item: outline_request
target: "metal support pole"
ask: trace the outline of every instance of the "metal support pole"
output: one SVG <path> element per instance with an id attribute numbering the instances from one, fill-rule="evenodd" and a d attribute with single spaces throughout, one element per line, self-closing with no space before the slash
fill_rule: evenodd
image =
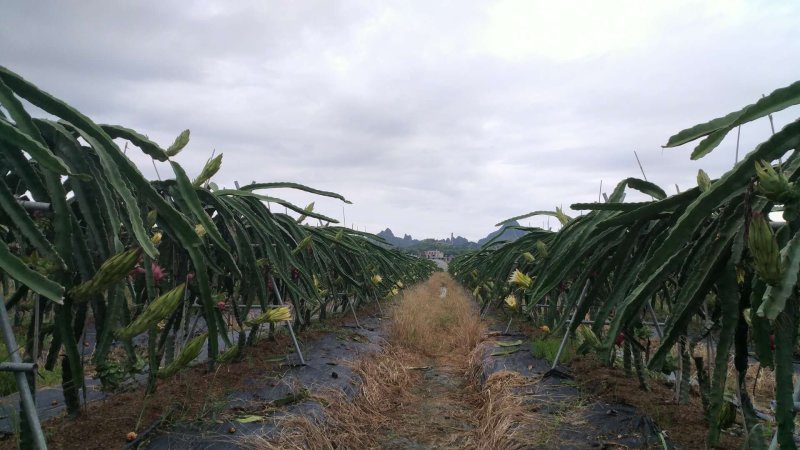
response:
<path id="1" fill-rule="evenodd" d="M 795 404 L 796 411 L 798 407 L 798 401 L 800 401 L 800 379 L 794 383 L 793 400 Z M 770 446 L 769 445 L 769 450 L 778 450 L 777 436 L 778 432 L 776 426 L 776 430 L 773 435 Z"/>
<path id="2" fill-rule="evenodd" d="M 512 315 L 509 319 L 509 321 L 505 329 L 505 333 L 508 333 L 513 320 L 513 316 Z"/>
<path id="3" fill-rule="evenodd" d="M 355 309 L 350 297 L 349 298 L 349 294 L 347 297 L 348 306 L 349 305 L 355 320 L 356 324 L 358 328 L 362 328 L 358 320 Z"/>
<path id="4" fill-rule="evenodd" d="M 25 363 L 5 362 L 0 364 L 0 371 L 17 372 L 30 372 L 36 369 L 37 365 L 33 363 Z"/>
<path id="5" fill-rule="evenodd" d="M 50 203 L 36 202 L 34 201 L 18 200 L 18 204 L 28 211 L 52 212 L 51 205 Z"/>
<path id="6" fill-rule="evenodd" d="M 581 319 L 580 324 L 586 324 L 591 325 L 596 323 L 596 321 L 590 320 L 582 320 Z M 648 322 L 643 322 L 644 325 L 653 326 L 654 326 L 654 323 Z M 666 325 L 666 322 L 661 322 L 657 325 L 662 326 Z M 605 325 L 609 325 L 612 321 L 607 321 L 606 320 Z M 568 320 L 567 323 L 572 323 L 572 320 Z"/>
<path id="7" fill-rule="evenodd" d="M 33 435 L 32 437 L 37 448 L 42 449 L 47 449 L 45 437 L 42 431 L 37 412 L 34 399 L 31 393 L 27 378 L 25 373 L 21 371 L 14 372 L 22 405 L 27 418 L 29 427 Z M 22 364 L 18 349 L 5 305 L 5 301 L 0 295 L 0 327 L 2 330 L 3 338 L 13 364 Z"/>
<path id="8" fill-rule="evenodd" d="M 657 319 L 655 311 L 650 300 L 647 301 L 647 307 L 658 336 L 660 340 L 663 339 L 663 332 L 660 324 Z"/>
<path id="9" fill-rule="evenodd" d="M 286 322 L 287 324 L 294 347 L 297 354 L 300 360 L 301 365 L 306 365 L 303 355 L 298 342 L 296 338 L 291 320 Z M 270 273 L 269 279 L 273 287 L 273 290 L 276 295 L 279 304 L 282 305 L 284 304 L 279 291 L 275 282 L 274 277 Z M 296 310 L 295 312 L 297 315 L 298 313 Z"/>
<path id="10" fill-rule="evenodd" d="M 584 286 L 579 299 L 577 303 L 571 319 L 568 325 L 567 325 L 565 333 L 557 353 L 554 359 L 551 369 L 555 369 L 559 361 L 562 354 L 568 338 L 570 332 L 571 324 L 575 321 L 578 310 L 577 305 L 581 304 L 586 295 L 587 295 L 590 282 L 591 281 L 587 280 Z"/>

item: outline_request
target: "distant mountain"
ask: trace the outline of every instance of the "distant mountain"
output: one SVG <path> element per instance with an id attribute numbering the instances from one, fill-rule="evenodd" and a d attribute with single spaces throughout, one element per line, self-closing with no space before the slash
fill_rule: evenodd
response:
<path id="1" fill-rule="evenodd" d="M 504 223 L 503 227 L 491 233 L 486 237 L 478 241 L 478 245 L 481 246 L 485 243 L 494 238 L 498 236 L 498 241 L 503 240 L 509 241 L 513 241 L 526 234 L 525 232 L 517 229 L 508 228 L 510 227 L 519 226 L 519 223 L 515 221 Z"/>
<path id="2" fill-rule="evenodd" d="M 410 235 L 406 234 L 402 238 L 395 236 L 390 228 L 386 229 L 376 234 L 385 240 L 389 243 L 396 247 L 401 248 L 407 248 L 419 243 L 420 241 L 413 239 Z"/>
<path id="3" fill-rule="evenodd" d="M 451 237 L 444 239 L 428 239 L 418 240 L 405 233 L 402 238 L 394 235 L 390 227 L 376 234 L 393 246 L 407 251 L 411 253 L 420 253 L 427 250 L 439 250 L 445 253 L 445 255 L 455 255 L 463 253 L 466 251 L 476 249 L 493 238 L 499 235 L 498 240 L 508 240 L 513 241 L 525 234 L 523 231 L 507 228 L 511 226 L 517 226 L 518 222 L 512 222 L 504 224 L 503 228 L 498 229 L 476 243 L 469 240 L 461 236 L 454 236 L 451 232 Z"/>

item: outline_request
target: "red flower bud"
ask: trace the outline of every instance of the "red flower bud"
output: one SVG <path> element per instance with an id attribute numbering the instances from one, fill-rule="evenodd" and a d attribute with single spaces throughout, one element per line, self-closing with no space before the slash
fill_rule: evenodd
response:
<path id="1" fill-rule="evenodd" d="M 153 261 L 151 266 L 153 275 L 154 282 L 157 284 L 158 283 L 165 277 L 165 273 L 161 267 L 154 261 Z"/>

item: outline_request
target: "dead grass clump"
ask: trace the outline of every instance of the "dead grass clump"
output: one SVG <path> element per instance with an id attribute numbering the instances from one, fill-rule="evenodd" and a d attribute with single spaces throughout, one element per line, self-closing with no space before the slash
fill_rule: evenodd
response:
<path id="1" fill-rule="evenodd" d="M 386 345 L 381 353 L 370 355 L 353 363 L 353 368 L 361 380 L 360 389 L 357 401 L 362 402 L 371 410 L 380 413 L 396 408 L 403 398 L 403 394 L 419 375 L 408 369 L 419 365 L 419 358 L 401 347 L 393 345 Z"/>
<path id="2" fill-rule="evenodd" d="M 474 305 L 467 294 L 449 275 L 436 272 L 428 282 L 415 286 L 403 294 L 394 308 L 390 328 L 390 339 L 395 342 L 428 356 L 439 356 L 449 353 L 456 352 L 465 355 L 479 343 L 484 332 L 484 327 Z"/>
<path id="3" fill-rule="evenodd" d="M 258 449 L 336 449 L 376 448 L 376 431 L 389 423 L 388 412 L 399 407 L 408 396 L 408 389 L 418 375 L 408 369 L 419 362 L 415 356 L 403 348 L 389 345 L 380 353 L 366 356 L 351 364 L 360 379 L 359 390 L 355 398 L 351 400 L 342 391 L 328 390 L 313 394 L 313 398 L 325 406 L 324 416 L 320 418 L 291 414 L 276 420 L 278 435 L 266 436 L 245 436 L 239 443 L 247 448 Z"/>
<path id="4" fill-rule="evenodd" d="M 477 345 L 472 349 L 467 358 L 465 376 L 468 382 L 477 387 L 480 387 L 483 375 L 483 359 L 485 352 L 485 344 Z"/>
<path id="5" fill-rule="evenodd" d="M 488 378 L 481 392 L 481 402 L 479 426 L 475 431 L 476 448 L 481 449 L 516 448 L 526 441 L 530 441 L 530 427 L 524 426 L 532 423 L 531 418 L 524 407 L 522 397 L 515 392 L 519 388 L 529 383 L 528 379 L 517 372 L 507 371 L 501 371 L 493 374 Z"/>

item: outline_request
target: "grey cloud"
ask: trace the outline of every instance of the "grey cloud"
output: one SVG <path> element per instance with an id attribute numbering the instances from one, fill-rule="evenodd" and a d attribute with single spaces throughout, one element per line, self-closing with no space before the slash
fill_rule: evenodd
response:
<path id="1" fill-rule="evenodd" d="M 167 145 L 183 128 L 192 128 L 192 145 L 178 158 L 191 174 L 198 171 L 213 150 L 226 154 L 218 183 L 291 180 L 342 193 L 356 204 L 344 206 L 347 221 L 375 232 L 386 227 L 418 237 L 460 234 L 477 240 L 499 220 L 525 212 L 596 199 L 600 179 L 607 192 L 622 178 L 640 175 L 632 150 L 637 150 L 649 178 L 674 193 L 674 186 L 691 187 L 699 167 L 717 177 L 732 165 L 735 137 L 729 137 L 717 151 L 697 162 L 689 161 L 690 148 L 661 150 L 670 134 L 743 106 L 762 94 L 794 81 L 800 65 L 794 56 L 800 46 L 794 35 L 800 8 L 790 2 L 746 3 L 748 14 L 738 22 L 668 7 L 649 40 L 624 51 L 607 51 L 581 58 L 559 61 L 536 55 L 508 61 L 477 46 L 490 6 L 483 2 L 319 2 L 154 2 L 123 4 L 112 2 L 19 2 L 6 6 L 0 20 L 0 56 L 3 63 L 101 122 L 120 123 L 136 129 Z M 742 155 L 769 135 L 768 123 L 764 121 L 742 128 Z M 341 219 L 342 205 L 332 200 L 316 198 L 317 210 Z M 155 178 L 152 162 L 130 151 L 144 173 Z M 304 206 L 311 196 L 282 190 L 279 195 Z M 777 127 L 797 117 L 797 110 L 775 116 Z"/>

